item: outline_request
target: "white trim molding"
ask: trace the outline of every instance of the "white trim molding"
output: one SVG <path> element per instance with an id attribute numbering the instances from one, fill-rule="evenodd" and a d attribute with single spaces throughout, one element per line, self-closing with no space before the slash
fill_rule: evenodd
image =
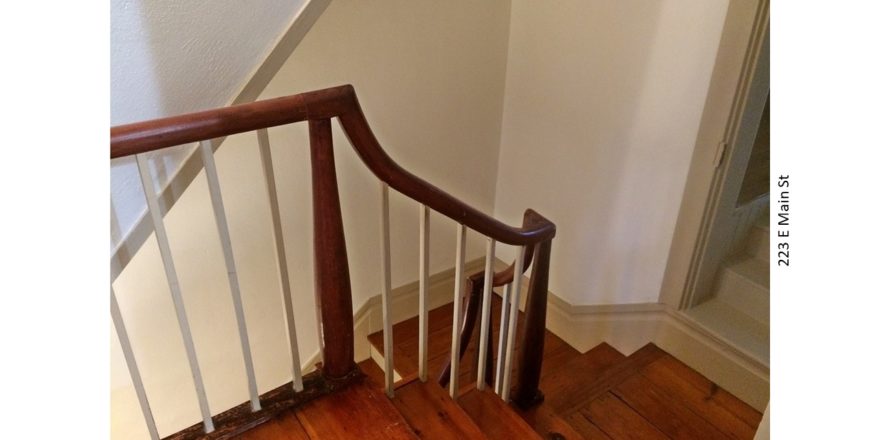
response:
<path id="1" fill-rule="evenodd" d="M 769 400 L 769 367 L 734 346 L 720 337 L 694 323 L 684 314 L 667 305 L 654 303 L 607 305 L 572 305 L 552 292 L 548 292 L 547 328 L 581 353 L 588 351 L 604 341 L 625 355 L 629 355 L 649 343 L 653 343 L 759 411 L 765 408 Z M 373 357 L 381 367 L 381 352 L 374 350 L 367 339 L 368 335 L 382 329 L 381 301 L 378 293 L 363 303 L 355 314 L 355 355 L 358 362 Z M 392 290 L 392 309 L 395 324 L 418 315 L 418 280 Z M 429 310 L 452 302 L 455 269 L 451 268 L 430 277 Z M 482 269 L 485 262 L 482 257 L 468 262 L 464 271 L 469 274 Z M 528 291 L 528 278 L 523 277 L 522 290 Z M 496 269 L 508 265 L 496 258 Z M 522 295 L 519 308 L 523 311 L 526 295 Z"/>
<path id="2" fill-rule="evenodd" d="M 228 105 L 242 104 L 256 100 L 328 6 L 331 0 L 308 0 L 294 16 L 286 30 L 278 38 L 264 59 L 253 71 L 236 95 L 229 101 Z M 200 154 L 196 154 L 197 149 L 192 149 L 187 157 L 165 186 L 157 195 L 159 213 L 163 218 L 204 168 L 203 162 Z M 134 225 L 116 245 L 111 252 L 111 280 L 115 279 L 127 265 L 154 231 L 145 211 Z M 218 150 L 225 138 L 213 140 L 212 147 L 214 151 Z"/>

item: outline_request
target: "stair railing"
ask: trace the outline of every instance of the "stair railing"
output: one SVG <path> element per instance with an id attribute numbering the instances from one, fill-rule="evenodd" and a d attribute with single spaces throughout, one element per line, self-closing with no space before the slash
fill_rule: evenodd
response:
<path id="1" fill-rule="evenodd" d="M 456 263 L 452 353 L 460 352 L 461 298 L 465 289 L 464 258 L 467 229 L 471 229 L 488 237 L 485 271 L 469 281 L 483 283 L 481 340 L 487 340 L 489 303 L 492 287 L 505 286 L 506 315 L 511 315 L 501 330 L 505 338 L 499 349 L 497 390 L 505 400 L 510 400 L 516 329 L 516 314 L 523 271 L 535 253 L 522 339 L 517 360 L 519 375 L 514 400 L 525 407 L 541 398 L 538 387 L 543 349 L 550 243 L 556 232 L 554 224 L 533 210 L 526 211 L 522 228 L 509 226 L 483 213 L 401 168 L 381 148 L 365 119 L 352 86 L 348 85 L 307 93 L 111 128 L 111 159 L 135 154 L 148 206 L 194 382 L 203 422 L 175 434 L 173 438 L 225 437 L 249 428 L 292 406 L 346 385 L 361 375 L 354 360 L 353 312 L 348 263 L 332 145 L 331 118 L 337 118 L 359 157 L 380 181 L 381 221 L 380 253 L 386 382 L 385 391 L 393 398 L 393 319 L 390 308 L 390 240 L 388 190 L 393 189 L 421 203 L 420 224 L 419 377 L 427 381 L 427 314 L 429 221 L 431 209 L 457 222 Z M 143 153 L 200 141 L 213 209 L 223 251 L 248 381 L 250 401 L 216 416 L 210 411 L 175 268 L 149 168 Z M 258 396 L 236 269 L 210 140 L 256 130 L 270 204 L 283 307 L 287 324 L 292 370 L 292 383 Z M 318 372 L 303 377 L 298 352 L 293 308 L 267 128 L 304 121 L 309 124 L 312 176 L 316 300 L 323 364 Z M 159 436 L 115 296 L 111 287 L 111 313 L 141 408 L 152 439 Z M 517 257 L 512 267 L 496 274 L 493 269 L 496 241 L 517 247 Z M 451 396 L 458 396 L 458 356 L 451 356 Z M 487 368 L 487 347 L 481 344 L 479 367 L 483 373 Z M 485 380 L 477 382 L 480 389 L 486 386 Z"/>

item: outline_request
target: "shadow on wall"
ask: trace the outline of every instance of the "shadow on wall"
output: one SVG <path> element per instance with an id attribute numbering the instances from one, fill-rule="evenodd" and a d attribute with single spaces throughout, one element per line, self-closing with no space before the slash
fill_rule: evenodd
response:
<path id="1" fill-rule="evenodd" d="M 572 304 L 610 304 L 656 302 L 718 44 L 727 4 L 692 0 L 667 0 L 647 3 L 631 0 L 614 2 L 566 1 L 551 9 L 529 2 L 513 2 L 499 173 L 496 190 L 496 216 L 512 222 L 520 205 L 539 206 L 542 213 L 555 220 L 559 230 L 549 288 Z"/>
<path id="2" fill-rule="evenodd" d="M 305 1 L 254 0 L 245 4 L 229 0 L 193 0 L 182 2 L 171 0 L 111 0 L 111 126 L 228 105 Z M 134 158 L 122 158 L 111 162 L 111 196 L 121 235 L 125 235 L 143 214 L 146 208 Z M 163 188 L 193 150 L 192 146 L 180 146 L 149 154 L 153 175 L 158 189 Z"/>

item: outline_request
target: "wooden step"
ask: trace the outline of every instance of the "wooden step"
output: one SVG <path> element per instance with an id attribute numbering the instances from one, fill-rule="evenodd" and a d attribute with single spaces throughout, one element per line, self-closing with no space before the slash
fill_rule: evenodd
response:
<path id="1" fill-rule="evenodd" d="M 541 378 L 541 388 L 545 395 L 545 404 L 550 406 L 557 414 L 564 414 L 565 411 L 574 408 L 584 400 L 577 395 L 578 390 L 587 390 L 608 370 L 627 358 L 608 344 L 603 343 L 573 359 L 547 376 Z"/>
<path id="2" fill-rule="evenodd" d="M 392 400 L 393 404 L 407 421 L 414 432 L 422 439 L 487 439 L 480 429 L 462 408 L 453 401 L 446 390 L 442 388 L 432 379 L 424 383 L 418 380 L 414 380 L 409 383 L 395 390 L 395 396 Z"/>
<path id="3" fill-rule="evenodd" d="M 506 440 L 511 439 L 533 439 L 538 440 L 542 437 L 526 423 L 512 407 L 502 401 L 500 397 L 490 390 L 480 391 L 474 387 L 459 397 L 458 402 L 485 435 L 490 439 Z"/>
<path id="4" fill-rule="evenodd" d="M 564 440 L 587 440 L 592 437 L 584 436 L 551 409 L 548 405 L 541 404 L 526 410 L 522 410 L 514 407 L 522 419 L 528 423 L 543 439 Z"/>
<path id="5" fill-rule="evenodd" d="M 393 439 L 417 439 L 418 437 L 410 428 L 407 422 L 387 397 L 369 380 L 365 379 L 335 393 L 323 397 L 294 410 L 289 411 L 245 433 L 242 438 L 250 440 L 339 439 L 370 439 L 374 438 Z"/>

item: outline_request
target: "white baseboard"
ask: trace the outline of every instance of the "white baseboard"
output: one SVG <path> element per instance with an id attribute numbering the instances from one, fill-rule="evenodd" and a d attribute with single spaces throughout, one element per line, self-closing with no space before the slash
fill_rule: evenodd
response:
<path id="1" fill-rule="evenodd" d="M 662 304 L 585 305 L 572 305 L 549 291 L 546 328 L 583 354 L 604 341 L 625 355 L 629 355 L 649 343 L 653 343 L 759 411 L 763 411 L 769 400 L 769 368 L 694 323 L 682 313 Z M 377 295 L 364 302 L 355 315 L 355 359 L 360 361 L 373 357 L 382 368 L 382 353 L 373 349 L 366 336 L 382 329 L 381 298 Z M 414 282 L 392 290 L 392 306 L 396 323 L 416 316 L 418 311 L 418 283 Z M 452 301 L 454 271 L 449 269 L 431 277 L 430 310 Z M 482 269 L 483 259 L 467 262 L 466 271 L 471 273 Z M 529 279 L 523 278 L 523 289 L 527 289 Z M 506 263 L 500 262 L 495 267 L 505 267 Z"/>

